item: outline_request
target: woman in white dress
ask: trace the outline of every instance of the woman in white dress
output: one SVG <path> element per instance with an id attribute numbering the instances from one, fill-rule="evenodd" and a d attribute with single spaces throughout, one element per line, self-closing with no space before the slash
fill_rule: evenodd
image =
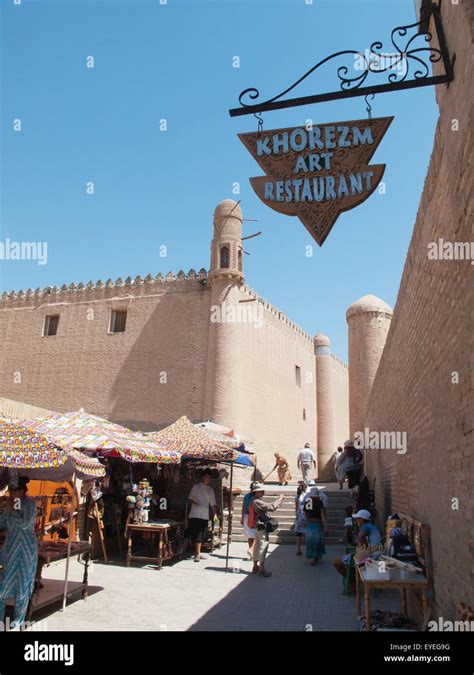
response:
<path id="1" fill-rule="evenodd" d="M 306 521 L 304 511 L 304 501 L 308 488 L 304 481 L 300 481 L 297 489 L 297 493 L 295 497 L 295 522 L 293 528 L 296 534 L 296 545 L 297 549 L 296 554 L 297 556 L 302 555 L 301 546 L 301 540 L 306 530 Z"/>

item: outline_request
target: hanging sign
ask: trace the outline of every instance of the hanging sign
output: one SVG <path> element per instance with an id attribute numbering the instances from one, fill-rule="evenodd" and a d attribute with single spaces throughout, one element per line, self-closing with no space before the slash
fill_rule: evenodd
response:
<path id="1" fill-rule="evenodd" d="M 381 180 L 386 164 L 368 164 L 394 117 L 384 117 L 371 119 L 330 123 L 318 125 L 276 129 L 251 133 L 239 134 L 240 139 L 264 171 L 266 176 L 250 178 L 250 182 L 255 192 L 266 205 L 285 215 L 297 216 L 319 245 L 323 244 L 339 215 L 359 205 L 373 193 Z"/>

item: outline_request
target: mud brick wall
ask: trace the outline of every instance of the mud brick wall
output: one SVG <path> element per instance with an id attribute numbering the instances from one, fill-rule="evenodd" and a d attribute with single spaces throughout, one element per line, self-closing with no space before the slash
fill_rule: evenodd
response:
<path id="1" fill-rule="evenodd" d="M 370 396 L 366 424 L 371 430 L 407 431 L 408 452 L 398 456 L 394 450 L 367 451 L 369 480 L 375 487 L 380 524 L 390 512 L 401 510 L 431 526 L 435 584 L 434 615 L 450 620 L 457 618 L 459 602 L 473 603 L 474 562 L 473 557 L 473 421 L 474 417 L 472 344 L 473 268 L 469 260 L 429 260 L 428 243 L 442 239 L 446 242 L 468 242 L 472 240 L 472 204 L 473 186 L 472 167 L 473 135 L 472 102 L 474 98 L 472 79 L 473 58 L 472 41 L 474 5 L 462 1 L 457 5 L 446 0 L 442 5 L 442 19 L 449 51 L 456 54 L 454 83 L 436 87 L 440 114 L 430 163 L 407 257 L 391 327 Z M 453 509 L 454 500 L 459 500 L 459 509 Z"/>

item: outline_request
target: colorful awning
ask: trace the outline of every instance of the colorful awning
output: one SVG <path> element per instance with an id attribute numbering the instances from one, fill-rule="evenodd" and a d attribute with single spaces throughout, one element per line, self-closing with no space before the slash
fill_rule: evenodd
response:
<path id="1" fill-rule="evenodd" d="M 9 423 L 0 421 L 0 466 L 9 468 L 22 469 L 56 468 L 61 466 L 67 461 L 67 453 L 47 437 L 26 426 L 22 423 Z"/>
<path id="2" fill-rule="evenodd" d="M 245 436 L 234 430 L 218 424 L 208 421 L 196 424 L 195 426 L 205 432 L 212 439 L 233 448 L 237 448 L 243 444 L 246 449 L 245 451 L 253 455 L 254 451 L 249 450 L 247 446 L 253 444 L 253 440 L 249 437 Z"/>
<path id="3" fill-rule="evenodd" d="M 181 453 L 183 459 L 190 458 L 214 461 L 228 461 L 237 459 L 240 453 L 224 444 L 214 440 L 202 430 L 195 426 L 186 416 L 183 416 L 174 423 L 160 431 L 148 434 L 147 436 L 170 450 Z"/>
<path id="4" fill-rule="evenodd" d="M 66 445 L 73 448 L 85 450 L 96 451 L 108 456 L 120 457 L 130 462 L 165 463 L 177 463 L 181 460 L 179 452 L 169 450 L 153 440 L 132 431 L 122 426 L 88 413 L 81 410 L 34 420 L 23 421 L 22 424 L 50 438 L 59 445 Z"/>

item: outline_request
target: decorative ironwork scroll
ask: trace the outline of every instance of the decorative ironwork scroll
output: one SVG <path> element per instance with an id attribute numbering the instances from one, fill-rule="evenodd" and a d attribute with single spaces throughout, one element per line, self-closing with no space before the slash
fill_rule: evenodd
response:
<path id="1" fill-rule="evenodd" d="M 431 8 L 439 48 L 429 43 L 434 36 L 422 27 L 426 25 L 426 20 L 411 24 L 394 28 L 391 33 L 391 52 L 382 52 L 383 42 L 375 41 L 365 53 L 354 50 L 343 50 L 324 58 L 309 70 L 293 84 L 277 95 L 267 100 L 254 103 L 261 96 L 257 88 L 248 88 L 241 92 L 239 98 L 240 108 L 232 108 L 229 112 L 232 117 L 340 99 L 451 82 L 454 78 L 453 63 L 450 59 L 448 52 L 438 6 L 433 4 Z M 283 98 L 327 63 L 344 57 L 350 57 L 353 65 L 341 64 L 336 71 L 340 87 L 339 91 L 287 99 Z M 444 68 L 444 74 L 430 76 L 430 65 L 442 61 Z M 382 84 L 368 84 L 377 75 L 386 77 Z"/>

